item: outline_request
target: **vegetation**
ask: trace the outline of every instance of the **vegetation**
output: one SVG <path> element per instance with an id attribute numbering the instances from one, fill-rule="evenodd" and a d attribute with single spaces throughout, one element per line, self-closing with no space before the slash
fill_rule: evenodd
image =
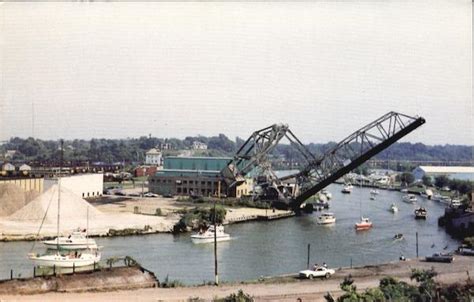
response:
<path id="1" fill-rule="evenodd" d="M 215 302 L 252 302 L 254 301 L 253 297 L 248 294 L 245 293 L 241 290 L 240 289 L 237 293 L 233 293 L 226 297 L 222 298 L 216 298 L 212 300 Z"/>
<path id="2" fill-rule="evenodd" d="M 176 225 L 172 228 L 174 233 L 185 232 L 191 230 L 198 229 L 202 227 L 206 227 L 214 223 L 214 216 L 215 214 L 217 224 L 222 224 L 226 216 L 226 212 L 225 208 L 221 206 L 217 206 L 214 215 L 214 207 L 209 208 L 201 207 L 195 208 L 191 210 L 182 211 L 181 213 L 183 215 Z"/>
<path id="3" fill-rule="evenodd" d="M 163 288 L 168 288 L 183 287 L 184 285 L 181 281 L 177 280 L 169 280 L 169 276 L 168 275 L 164 278 L 166 279 L 158 285 Z"/>
<path id="4" fill-rule="evenodd" d="M 457 191 L 462 195 L 466 194 L 472 191 L 474 187 L 472 182 L 468 180 L 451 179 L 446 176 L 442 175 L 441 176 L 435 177 L 435 186 L 439 188 L 448 187 L 452 190 Z"/>
<path id="5" fill-rule="evenodd" d="M 208 137 L 202 136 L 189 136 L 184 139 L 170 138 L 165 139 L 148 136 L 143 136 L 138 138 L 116 139 L 96 139 L 86 140 L 78 139 L 65 141 L 64 159 L 68 162 L 99 162 L 110 163 L 123 162 L 128 163 L 144 161 L 146 151 L 163 143 L 169 143 L 174 150 L 164 150 L 164 155 L 176 155 L 176 150 L 190 149 L 194 141 L 199 141 L 207 144 L 209 149 L 196 151 L 199 156 L 232 156 L 245 141 L 238 137 L 233 141 L 223 134 L 217 136 Z M 452 145 L 442 145 L 429 146 L 419 143 L 396 143 L 375 157 L 376 159 L 389 160 L 462 161 L 468 162 L 472 161 L 472 146 Z M 4 154 L 6 150 L 17 150 L 12 161 L 21 162 L 51 164 L 57 163 L 59 156 L 59 141 L 14 137 L 0 147 L 0 154 Z M 290 168 L 304 162 L 301 154 L 285 143 L 276 147 L 272 154 L 276 167 L 282 159 L 290 162 Z M 318 157 L 335 145 L 334 141 L 323 144 L 311 143 L 305 146 Z M 400 166 L 395 168 L 399 171 L 414 168 Z M 288 168 L 287 165 L 281 168 Z"/>
<path id="6" fill-rule="evenodd" d="M 396 180 L 401 182 L 404 183 L 408 184 L 408 185 L 413 183 L 415 179 L 414 175 L 412 173 L 408 172 L 404 172 L 399 175 L 397 175 L 397 179 Z"/>
<path id="7" fill-rule="evenodd" d="M 474 283 L 469 280 L 464 284 L 455 284 L 448 286 L 442 285 L 438 283 L 433 279 L 437 274 L 434 269 L 428 270 L 423 270 L 413 269 L 410 278 L 416 281 L 417 285 L 411 285 L 403 281 L 399 281 L 392 277 L 385 277 L 380 280 L 379 287 L 365 290 L 364 292 L 358 292 L 353 280 L 350 276 L 345 278 L 340 287 L 344 293 L 340 297 L 336 299 L 329 292 L 325 297 L 326 301 L 331 302 L 339 301 L 338 302 L 382 301 L 398 301 L 403 302 L 420 301 L 471 301 L 474 297 Z"/>

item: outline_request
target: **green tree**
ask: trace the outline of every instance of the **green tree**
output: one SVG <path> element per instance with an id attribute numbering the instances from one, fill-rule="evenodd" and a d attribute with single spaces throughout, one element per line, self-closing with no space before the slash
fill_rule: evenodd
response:
<path id="1" fill-rule="evenodd" d="M 440 176 L 435 177 L 435 186 L 439 188 L 440 188 L 444 187 L 448 185 L 450 180 L 449 179 L 448 177 L 444 175 L 440 175 Z"/>
<path id="2" fill-rule="evenodd" d="M 432 181 L 431 177 L 430 177 L 426 175 L 425 174 L 422 178 L 422 183 L 426 186 L 432 186 Z"/>
<path id="3" fill-rule="evenodd" d="M 415 179 L 412 173 L 408 172 L 405 172 L 400 175 L 400 181 L 405 183 L 409 184 L 413 183 Z"/>

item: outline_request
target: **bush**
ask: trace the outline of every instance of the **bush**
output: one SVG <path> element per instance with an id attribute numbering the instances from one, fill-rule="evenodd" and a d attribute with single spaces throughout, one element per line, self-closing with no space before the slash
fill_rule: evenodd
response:
<path id="1" fill-rule="evenodd" d="M 219 302 L 252 302 L 254 301 L 253 297 L 248 294 L 245 293 L 241 290 L 239 290 L 237 294 L 235 293 L 230 294 L 230 295 L 223 298 L 212 299 L 214 300 L 212 301 Z"/>

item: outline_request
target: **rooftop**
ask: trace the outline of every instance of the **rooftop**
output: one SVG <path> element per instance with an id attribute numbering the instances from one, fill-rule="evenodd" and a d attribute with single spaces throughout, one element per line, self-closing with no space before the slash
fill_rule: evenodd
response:
<path id="1" fill-rule="evenodd" d="M 417 168 L 421 169 L 427 173 L 448 173 L 446 174 L 453 173 L 474 173 L 474 167 L 470 166 L 420 166 Z"/>

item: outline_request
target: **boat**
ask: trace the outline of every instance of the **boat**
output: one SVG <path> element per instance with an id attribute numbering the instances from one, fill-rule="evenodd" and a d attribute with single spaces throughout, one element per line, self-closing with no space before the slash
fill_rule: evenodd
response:
<path id="1" fill-rule="evenodd" d="M 60 219 L 61 175 L 58 173 L 58 178 L 57 223 L 57 235 L 55 240 L 56 248 L 54 252 L 41 255 L 37 253 L 29 253 L 28 258 L 34 262 L 35 266 L 48 267 L 69 268 L 89 266 L 99 262 L 101 258 L 101 255 L 97 248 L 85 247 L 88 249 L 81 251 L 66 251 L 61 249 L 62 245 L 60 244 L 62 241 L 60 235 Z M 62 167 L 63 157 L 63 142 L 61 142 L 61 161 L 60 172 Z M 86 241 L 87 243 L 87 236 L 84 236 Z"/>
<path id="2" fill-rule="evenodd" d="M 69 236 L 65 237 L 59 237 L 55 239 L 43 241 L 43 245 L 44 244 L 50 249 L 57 249 L 68 250 L 92 249 L 97 249 L 97 245 L 94 239 L 87 238 L 87 231 L 78 229 L 78 230 L 72 232 Z"/>
<path id="3" fill-rule="evenodd" d="M 217 231 L 215 235 L 214 232 L 214 225 L 210 225 L 208 229 L 204 231 L 202 230 L 197 233 L 191 235 L 192 242 L 196 244 L 201 243 L 209 243 L 214 242 L 214 238 L 217 241 L 226 241 L 230 240 L 230 235 L 225 233 L 224 231 L 224 227 L 221 225 L 217 226 Z"/>
<path id="4" fill-rule="evenodd" d="M 370 198 L 370 200 L 376 200 L 376 199 L 375 195 L 371 195 Z"/>
<path id="5" fill-rule="evenodd" d="M 440 202 L 443 196 L 441 194 L 437 193 L 433 195 L 431 199 L 431 200 Z"/>
<path id="6" fill-rule="evenodd" d="M 406 188 L 402 189 L 399 191 L 402 193 L 408 193 L 408 189 Z"/>
<path id="7" fill-rule="evenodd" d="M 457 253 L 461 254 L 462 255 L 470 256 L 474 256 L 474 248 L 470 248 L 463 246 L 462 246 L 458 248 Z"/>
<path id="8" fill-rule="evenodd" d="M 424 257 L 427 262 L 437 262 L 450 263 L 454 260 L 454 256 L 451 254 L 447 253 L 447 254 L 440 253 L 436 253 L 431 256 Z"/>
<path id="9" fill-rule="evenodd" d="M 351 184 L 348 184 L 344 185 L 344 186 L 341 192 L 346 194 L 350 194 L 352 192 L 353 186 Z"/>
<path id="10" fill-rule="evenodd" d="M 457 208 L 462 205 L 461 200 L 457 199 L 452 199 L 449 205 L 452 208 Z"/>
<path id="11" fill-rule="evenodd" d="M 372 227 L 372 223 L 369 218 L 361 217 L 360 221 L 357 223 L 355 225 L 356 230 L 366 230 L 371 228 Z"/>
<path id="12" fill-rule="evenodd" d="M 96 248 L 94 251 L 88 252 L 73 252 L 71 251 L 67 253 L 57 251 L 53 254 L 40 255 L 33 253 L 29 255 L 29 259 L 33 261 L 36 266 L 47 267 L 57 267 L 68 268 L 88 266 L 94 265 L 94 264 L 99 262 L 101 257 L 100 253 Z"/>
<path id="13" fill-rule="evenodd" d="M 407 194 L 405 195 L 404 195 L 402 199 L 404 202 L 411 203 L 415 203 L 417 200 L 416 196 L 413 194 Z"/>
<path id="14" fill-rule="evenodd" d="M 426 219 L 427 215 L 427 212 L 425 208 L 421 207 L 419 208 L 418 208 L 414 211 L 415 213 L 415 219 Z"/>
<path id="15" fill-rule="evenodd" d="M 333 213 L 324 213 L 317 218 L 317 223 L 320 224 L 332 224 L 336 222 L 336 219 Z"/>
<path id="16" fill-rule="evenodd" d="M 332 199 L 332 195 L 328 190 L 324 189 L 322 191 L 321 189 L 321 194 L 325 195 L 328 200 Z"/>
<path id="17" fill-rule="evenodd" d="M 393 213 L 397 213 L 399 209 L 398 208 L 394 203 L 392 203 L 389 210 Z"/>
<path id="18" fill-rule="evenodd" d="M 379 193 L 380 192 L 376 189 L 372 189 L 370 192 L 370 194 L 374 195 L 378 195 Z"/>
<path id="19" fill-rule="evenodd" d="M 397 234 L 395 234 L 393 238 L 393 240 L 399 240 L 403 239 L 403 234 L 399 233 Z"/>

